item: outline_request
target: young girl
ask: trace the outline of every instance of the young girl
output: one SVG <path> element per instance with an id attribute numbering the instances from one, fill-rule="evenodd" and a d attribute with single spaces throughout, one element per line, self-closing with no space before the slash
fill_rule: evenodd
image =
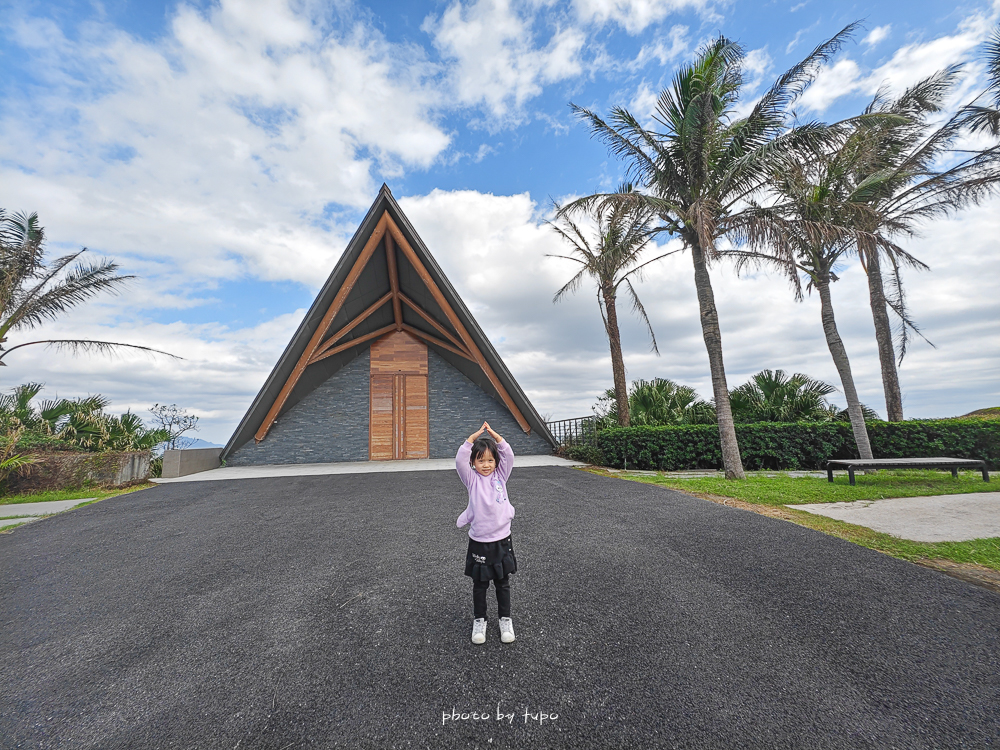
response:
<path id="1" fill-rule="evenodd" d="M 509 643 L 515 640 L 510 611 L 510 592 L 509 575 L 517 570 L 510 532 L 510 523 L 515 513 L 507 495 L 506 482 L 512 470 L 514 454 L 508 443 L 485 423 L 463 443 L 456 456 L 456 469 L 469 494 L 468 506 L 456 521 L 459 528 L 471 523 L 465 573 L 473 579 L 474 620 L 472 642 L 480 645 L 486 640 L 486 598 L 491 579 L 495 586 L 502 643 Z"/>

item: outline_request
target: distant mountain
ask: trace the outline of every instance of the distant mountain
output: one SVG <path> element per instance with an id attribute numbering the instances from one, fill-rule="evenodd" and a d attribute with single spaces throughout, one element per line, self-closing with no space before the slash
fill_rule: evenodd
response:
<path id="1" fill-rule="evenodd" d="M 183 449 L 219 448 L 225 447 L 224 446 L 196 438 L 180 438 L 178 448 Z"/>

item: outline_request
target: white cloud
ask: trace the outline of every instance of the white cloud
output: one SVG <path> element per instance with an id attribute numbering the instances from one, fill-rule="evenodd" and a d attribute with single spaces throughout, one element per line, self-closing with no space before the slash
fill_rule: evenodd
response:
<path id="1" fill-rule="evenodd" d="M 768 52 L 767 47 L 750 50 L 746 55 L 743 61 L 743 68 L 746 80 L 744 92 L 751 92 L 758 88 L 766 75 L 770 72 L 773 67 L 773 60 Z"/>
<path id="2" fill-rule="evenodd" d="M 804 36 L 819 25 L 820 21 L 817 21 L 810 26 L 798 30 L 790 43 L 786 46 L 785 53 L 789 54 L 797 47 Z M 796 7 L 793 11 L 798 9 Z"/>
<path id="3" fill-rule="evenodd" d="M 573 6 L 577 17 L 585 23 L 592 23 L 602 26 L 610 22 L 619 25 L 630 34 L 636 34 L 645 30 L 648 26 L 661 22 L 671 14 L 687 10 L 694 10 L 704 14 L 711 13 L 711 3 L 706 0 L 573 0 Z"/>
<path id="4" fill-rule="evenodd" d="M 155 403 L 175 403 L 200 417 L 199 438 L 224 445 L 267 377 L 306 310 L 298 310 L 250 328 L 230 330 L 215 324 L 192 325 L 183 323 L 159 324 L 136 322 L 111 324 L 108 320 L 117 317 L 115 305 L 90 304 L 83 315 L 63 319 L 46 327 L 46 338 L 88 338 L 138 344 L 182 355 L 183 360 L 124 353 L 113 358 L 91 355 L 72 356 L 39 346 L 27 347 L 10 355 L 5 370 L 7 386 L 30 380 L 47 384 L 40 398 L 74 397 L 100 393 L 113 398 L 108 410 L 116 414 L 129 410 L 149 420 L 148 408 Z"/>
<path id="5" fill-rule="evenodd" d="M 639 85 L 627 108 L 646 128 L 653 122 L 653 116 L 656 110 L 659 92 L 654 90 L 644 79 Z"/>
<path id="6" fill-rule="evenodd" d="M 873 28 L 869 34 L 863 39 L 863 43 L 869 46 L 875 46 L 889 36 L 891 29 L 891 24 L 886 25 Z"/>
<path id="7" fill-rule="evenodd" d="M 545 255 L 566 253 L 566 246 L 541 220 L 545 212 L 529 194 L 493 195 L 470 191 L 438 191 L 401 199 L 400 204 L 454 286 L 538 410 L 555 418 L 585 415 L 611 380 L 610 357 L 592 283 L 555 305 L 551 297 L 575 272 L 573 263 Z M 95 357 L 70 358 L 35 348 L 23 349 L 5 373 L 9 383 L 32 379 L 48 383 L 46 395 L 75 396 L 95 391 L 114 395 L 113 409 L 142 412 L 155 401 L 179 404 L 203 416 L 200 437 L 220 444 L 228 439 L 305 312 L 301 309 L 247 329 L 179 323 L 164 325 L 129 319 L 126 312 L 134 300 L 127 298 L 87 306 L 88 314 L 46 328 L 46 335 L 113 339 L 152 346 L 185 355 L 183 362 L 149 360 L 140 356 L 111 360 Z M 991 246 L 1000 232 L 1000 199 L 954 218 L 933 223 L 908 248 L 932 267 L 930 273 L 906 273 L 911 311 L 937 349 L 915 341 L 900 371 L 907 417 L 949 416 L 1000 403 L 1000 334 L 995 323 L 1000 317 L 1000 261 Z M 803 372 L 840 386 L 822 334 L 818 301 L 814 295 L 797 304 L 783 277 L 761 272 L 740 278 L 724 263 L 711 270 L 720 317 L 729 383 L 734 387 L 762 368 Z M 681 253 L 652 266 L 637 287 L 657 335 L 662 356 L 651 354 L 645 328 L 623 304 L 620 319 L 628 379 L 665 377 L 696 387 L 705 398 L 712 395 L 708 364 L 701 333 L 690 258 Z M 863 402 L 885 413 L 865 277 L 857 263 L 847 263 L 832 291 L 836 314 Z"/>
<path id="8" fill-rule="evenodd" d="M 403 208 L 538 410 L 560 417 L 584 415 L 611 381 L 610 357 L 592 285 L 587 283 L 574 295 L 553 306 L 550 296 L 573 274 L 573 263 L 543 256 L 567 250 L 550 229 L 539 223 L 538 207 L 528 195 L 496 196 L 469 191 L 434 193 L 402 200 Z M 933 267 L 932 273 L 906 275 L 912 311 L 938 349 L 914 342 L 900 372 L 908 416 L 950 416 L 999 402 L 1000 336 L 994 321 L 1000 316 L 995 283 L 970 284 L 969 279 L 993 280 L 1000 277 L 1000 262 L 990 250 L 990 238 L 1000 234 L 1000 200 L 929 227 L 910 249 Z M 725 263 L 712 269 L 723 334 L 728 378 L 733 387 L 764 367 L 804 372 L 841 387 L 822 333 L 818 300 L 814 295 L 797 304 L 785 280 L 777 274 L 758 273 L 739 279 Z M 626 309 L 620 316 L 628 379 L 664 376 L 695 386 L 705 398 L 712 395 L 708 364 L 701 333 L 690 258 L 681 253 L 652 266 L 637 287 L 657 335 L 662 356 L 652 355 L 643 325 Z M 833 290 L 836 313 L 863 401 L 884 414 L 884 403 L 865 277 L 857 263 L 848 263 Z"/>
<path id="9" fill-rule="evenodd" d="M 585 39 L 583 32 L 573 27 L 557 28 L 543 48 L 535 45 L 531 28 L 534 18 L 529 9 L 521 12 L 507 0 L 480 0 L 464 5 L 457 0 L 444 11 L 440 18 L 428 17 L 421 28 L 433 36 L 434 45 L 445 59 L 452 61 L 449 77 L 452 91 L 458 102 L 472 106 L 483 105 L 500 124 L 515 122 L 521 118 L 524 104 L 541 93 L 543 85 L 577 76 L 582 72 L 580 55 Z"/>
<path id="10" fill-rule="evenodd" d="M 806 110 L 822 113 L 842 96 L 858 93 L 871 96 L 884 87 L 897 93 L 947 67 L 967 60 L 972 52 L 990 33 L 992 20 L 980 14 L 974 14 L 962 22 L 954 34 L 942 36 L 926 42 L 907 44 L 897 49 L 889 60 L 877 68 L 866 71 L 851 58 L 842 58 L 831 66 L 824 66 L 815 80 L 799 100 L 799 104 Z M 977 74 L 982 68 L 973 65 L 968 72 Z"/>
<path id="11" fill-rule="evenodd" d="M 858 88 L 861 75 L 861 69 L 857 63 L 849 59 L 841 59 L 831 66 L 824 66 L 811 84 L 798 100 L 797 104 L 806 110 L 821 112 L 825 111 L 836 99 L 854 91 Z"/>
<path id="12" fill-rule="evenodd" d="M 767 50 L 767 46 L 749 51 L 746 55 L 743 61 L 743 68 L 758 77 L 763 75 L 769 71 L 773 65 L 773 61 Z"/>
<path id="13" fill-rule="evenodd" d="M 629 64 L 632 69 L 637 69 L 654 60 L 662 66 L 666 66 L 688 51 L 690 47 L 690 33 L 687 26 L 674 25 L 666 36 L 669 43 L 664 43 L 663 37 L 659 35 L 656 40 L 649 44 L 643 45 L 634 61 Z"/>
<path id="14" fill-rule="evenodd" d="M 16 19 L 6 34 L 28 48 L 38 75 L 49 80 L 50 90 L 25 99 L 8 87 L 0 122 L 0 205 L 39 209 L 54 241 L 81 242 L 109 253 L 165 258 L 196 277 L 253 275 L 315 283 L 315 264 L 327 266 L 332 258 L 329 229 L 338 241 L 344 232 L 323 212 L 326 206 L 363 207 L 376 190 L 372 169 L 388 173 L 431 165 L 451 140 L 436 122 L 436 70 L 424 61 L 421 50 L 389 46 L 378 34 L 358 24 L 340 35 L 330 33 L 321 20 L 292 10 L 288 3 L 230 0 L 203 13 L 182 4 L 162 42 L 144 42 L 112 28 L 89 24 L 72 40 L 47 20 Z"/>

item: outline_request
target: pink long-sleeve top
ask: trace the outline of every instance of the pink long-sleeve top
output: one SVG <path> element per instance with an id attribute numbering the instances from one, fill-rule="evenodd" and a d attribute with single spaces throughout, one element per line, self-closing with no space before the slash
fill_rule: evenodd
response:
<path id="1" fill-rule="evenodd" d="M 484 542 L 498 541 L 510 535 L 511 520 L 516 513 L 508 498 L 506 484 L 513 467 L 514 454 L 506 439 L 497 444 L 499 455 L 498 465 L 492 473 L 486 476 L 482 475 L 469 463 L 473 445 L 466 440 L 458 450 L 456 458 L 456 469 L 469 494 L 468 506 L 458 519 L 456 524 L 459 528 L 471 523 L 469 535 L 473 540 Z"/>

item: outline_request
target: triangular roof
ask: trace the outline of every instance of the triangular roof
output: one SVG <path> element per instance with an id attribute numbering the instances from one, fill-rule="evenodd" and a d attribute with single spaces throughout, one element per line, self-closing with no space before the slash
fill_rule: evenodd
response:
<path id="1" fill-rule="evenodd" d="M 222 452 L 223 459 L 251 440 L 263 441 L 276 420 L 385 333 L 400 329 L 418 338 L 505 407 L 527 434 L 533 431 L 556 447 L 556 441 L 424 244 L 392 196 L 385 183 L 369 211 L 240 424 Z"/>

